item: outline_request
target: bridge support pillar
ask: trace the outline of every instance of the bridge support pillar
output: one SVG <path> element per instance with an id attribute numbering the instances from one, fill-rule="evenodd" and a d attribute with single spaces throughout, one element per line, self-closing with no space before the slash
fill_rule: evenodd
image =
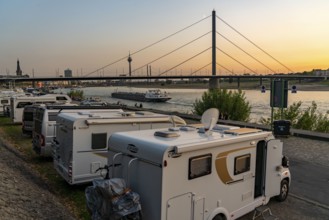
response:
<path id="1" fill-rule="evenodd" d="M 209 81 L 209 89 L 219 89 L 220 88 L 219 83 L 219 79 L 215 78 L 210 78 Z"/>

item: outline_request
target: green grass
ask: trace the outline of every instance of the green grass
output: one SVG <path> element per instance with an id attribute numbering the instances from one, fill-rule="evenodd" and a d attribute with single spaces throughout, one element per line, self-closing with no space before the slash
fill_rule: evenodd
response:
<path id="1" fill-rule="evenodd" d="M 90 216 L 86 208 L 86 204 L 84 191 L 87 185 L 71 186 L 57 174 L 56 170 L 54 169 L 52 159 L 50 158 L 41 157 L 34 152 L 32 148 L 32 138 L 29 136 L 23 135 L 21 129 L 21 125 L 12 124 L 10 118 L 4 117 L 0 117 L 0 127 L 3 131 L 1 138 L 7 141 L 11 145 L 16 148 L 36 172 L 37 172 L 48 187 L 50 191 L 56 195 L 74 214 L 78 219 L 90 219 Z"/>

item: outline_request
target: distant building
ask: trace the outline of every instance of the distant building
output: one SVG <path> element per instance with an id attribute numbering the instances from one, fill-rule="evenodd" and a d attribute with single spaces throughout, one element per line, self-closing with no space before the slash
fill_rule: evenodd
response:
<path id="1" fill-rule="evenodd" d="M 325 70 L 317 69 L 313 69 L 313 74 L 316 76 L 329 76 L 329 69 Z"/>
<path id="2" fill-rule="evenodd" d="M 18 76 L 22 76 L 22 71 L 20 67 L 20 63 L 18 59 L 17 61 L 17 65 L 16 74 Z"/>
<path id="3" fill-rule="evenodd" d="M 68 69 L 64 70 L 64 77 L 72 77 L 72 70 Z"/>

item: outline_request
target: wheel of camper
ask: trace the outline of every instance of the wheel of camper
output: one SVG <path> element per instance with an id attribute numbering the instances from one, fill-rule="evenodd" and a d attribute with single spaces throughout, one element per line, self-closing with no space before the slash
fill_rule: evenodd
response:
<path id="1" fill-rule="evenodd" d="M 287 180 L 282 180 L 281 183 L 280 194 L 277 196 L 276 197 L 277 200 L 281 202 L 285 201 L 288 195 L 289 191 L 289 184 Z"/>
<path id="2" fill-rule="evenodd" d="M 226 217 L 222 214 L 218 214 L 212 219 L 215 220 L 226 220 Z"/>

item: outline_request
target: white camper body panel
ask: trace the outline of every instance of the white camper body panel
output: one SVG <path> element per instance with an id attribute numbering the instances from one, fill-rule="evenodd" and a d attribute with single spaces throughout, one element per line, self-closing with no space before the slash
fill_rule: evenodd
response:
<path id="1" fill-rule="evenodd" d="M 12 120 L 13 123 L 22 123 L 23 114 L 24 108 L 24 106 L 29 105 L 35 104 L 52 103 L 69 103 L 73 100 L 67 95 L 63 94 L 47 94 L 49 95 L 37 96 L 31 96 L 33 97 L 23 96 L 11 97 L 10 102 L 10 116 Z"/>
<path id="2" fill-rule="evenodd" d="M 186 220 L 211 220 L 220 213 L 228 219 L 235 219 L 251 211 L 256 207 L 267 203 L 270 199 L 263 191 L 263 187 L 270 192 L 275 192 L 273 196 L 279 194 L 281 180 L 280 176 L 283 170 L 279 172 L 275 169 L 281 164 L 282 152 L 282 142 L 274 142 L 280 146 L 270 153 L 275 153 L 275 161 L 269 160 L 266 166 L 271 172 L 271 176 L 274 172 L 280 178 L 273 178 L 270 183 L 264 181 L 266 173 L 257 171 L 260 164 L 264 170 L 265 157 L 261 163 L 256 163 L 257 157 L 257 147 L 266 151 L 266 143 L 273 138 L 271 133 L 258 130 L 244 135 L 232 134 L 225 134 L 221 132 L 212 132 L 212 135 L 200 133 L 193 129 L 189 129 L 172 132 L 162 129 L 159 136 L 155 136 L 155 130 L 124 132 L 119 132 L 112 135 L 109 140 L 109 165 L 116 165 L 110 172 L 110 177 L 124 178 L 131 189 L 139 194 L 143 213 L 143 219 L 150 220 L 156 219 L 163 220 L 175 219 Z M 289 169 L 285 169 L 286 177 L 290 177 Z M 260 184 L 256 184 L 256 179 L 261 180 Z M 255 191 L 261 191 L 256 195 Z"/>
<path id="3" fill-rule="evenodd" d="M 91 114 L 69 113 L 62 113 L 57 116 L 56 140 L 53 146 L 53 158 L 55 168 L 64 179 L 70 184 L 76 184 L 88 182 L 102 177 L 100 173 L 95 171 L 99 168 L 107 165 L 108 139 L 112 133 L 122 131 L 142 130 L 146 129 L 167 128 L 172 126 L 173 119 L 178 124 L 185 124 L 184 120 L 180 118 L 161 114 L 157 114 L 149 112 L 137 112 L 135 113 L 129 112 L 115 113 L 95 113 Z"/>
<path id="4" fill-rule="evenodd" d="M 41 156 L 52 156 L 52 143 L 53 139 L 56 135 L 56 119 L 59 112 L 63 113 L 72 112 L 77 112 L 87 114 L 100 113 L 104 113 L 123 112 L 123 109 L 83 109 L 83 107 L 80 109 L 77 108 L 78 106 L 74 104 L 70 104 L 70 106 L 67 105 L 63 106 L 67 108 L 63 109 L 56 108 L 56 109 L 49 108 L 49 109 L 45 106 L 41 106 L 36 109 L 35 116 L 36 116 L 33 122 L 34 124 L 32 143 L 33 150 Z M 69 109 L 71 105 L 73 109 Z"/>

